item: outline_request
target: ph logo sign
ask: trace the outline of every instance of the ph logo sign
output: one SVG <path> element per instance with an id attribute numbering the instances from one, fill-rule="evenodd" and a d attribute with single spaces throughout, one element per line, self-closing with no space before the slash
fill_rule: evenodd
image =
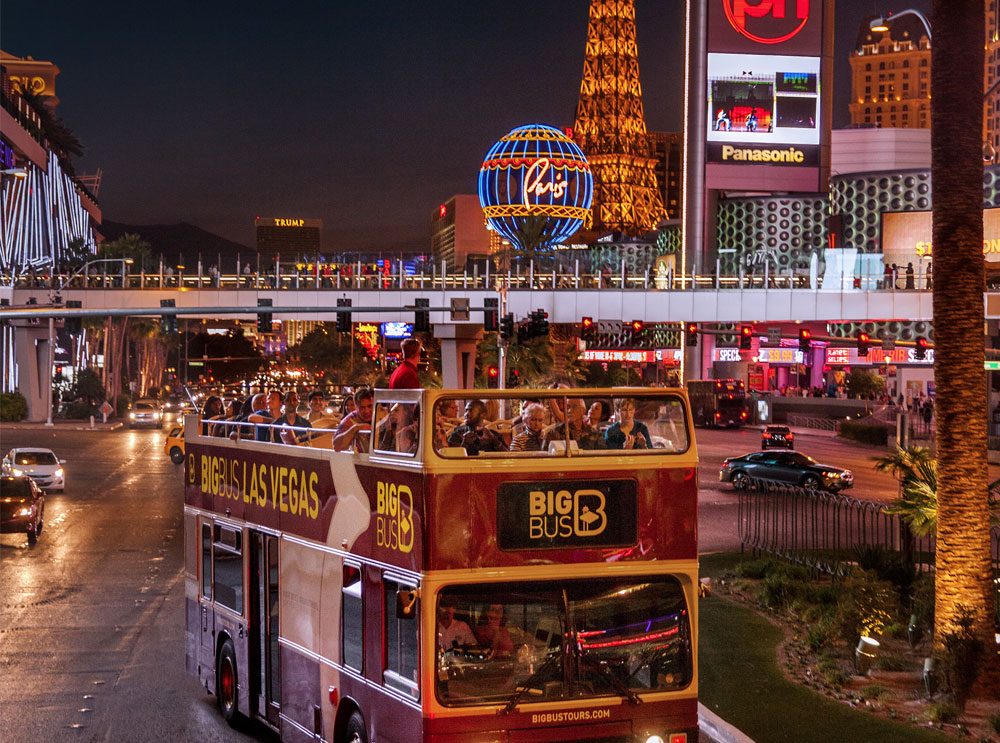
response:
<path id="1" fill-rule="evenodd" d="M 574 491 L 564 490 L 530 491 L 528 525 L 529 539 L 544 539 L 597 536 L 604 532 L 608 523 L 606 512 L 606 497 L 601 491 L 592 489 L 583 489 Z"/>
<path id="2" fill-rule="evenodd" d="M 378 481 L 376 491 L 376 542 L 379 547 L 396 550 L 405 553 L 412 552 L 415 531 L 413 523 L 413 495 L 408 486 Z"/>
<path id="3" fill-rule="evenodd" d="M 728 21 L 738 33 L 755 42 L 765 44 L 780 44 L 793 38 L 804 28 L 810 16 L 810 0 L 738 0 L 720 0 L 723 4 Z M 748 19 L 761 19 L 761 23 L 751 23 L 754 33 L 748 27 Z"/>

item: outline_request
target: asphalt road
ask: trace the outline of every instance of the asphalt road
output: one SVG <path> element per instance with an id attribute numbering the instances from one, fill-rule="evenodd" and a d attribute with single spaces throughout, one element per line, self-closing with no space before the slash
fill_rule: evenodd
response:
<path id="1" fill-rule="evenodd" d="M 230 729 L 217 713 L 213 700 L 184 669 L 181 471 L 162 453 L 163 431 L 82 432 L 4 429 L 3 449 L 19 445 L 47 446 L 67 461 L 66 493 L 47 496 L 43 534 L 32 548 L 23 535 L 0 534 L 0 740 L 20 743 L 26 741 L 150 742 L 155 741 L 235 741 L 268 740 L 267 734 L 253 728 L 248 735 Z"/>
<path id="2" fill-rule="evenodd" d="M 0 535 L 0 730 L 0 741 L 72 741 L 105 742 L 274 740 L 262 727 L 231 730 L 216 712 L 214 699 L 184 670 L 183 557 L 181 468 L 172 464 L 162 450 L 165 430 L 92 432 L 3 427 L 3 449 L 20 445 L 48 446 L 68 462 L 66 493 L 47 496 L 44 531 L 33 548 L 22 534 Z M 700 534 L 702 552 L 737 549 L 735 492 L 717 479 L 722 458 L 755 450 L 759 445 L 759 431 L 698 431 L 697 435 L 701 459 Z M 805 434 L 797 439 L 797 448 L 826 463 L 853 469 L 857 481 L 851 495 L 882 500 L 894 497 L 897 487 L 890 476 L 872 472 L 869 459 L 876 450 Z"/>

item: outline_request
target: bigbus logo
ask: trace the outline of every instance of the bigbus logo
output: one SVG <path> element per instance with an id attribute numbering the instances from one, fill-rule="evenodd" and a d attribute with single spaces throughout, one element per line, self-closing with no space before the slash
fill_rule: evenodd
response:
<path id="1" fill-rule="evenodd" d="M 810 0 L 760 0 L 756 3 L 749 0 L 721 0 L 729 23 L 738 33 L 755 42 L 763 44 L 779 44 L 794 38 L 805 26 L 810 16 Z M 765 26 L 776 28 L 775 35 L 760 35 L 760 26 L 766 24 L 754 24 L 757 34 L 748 30 L 748 18 L 759 19 L 769 18 L 769 22 Z"/>
<path id="2" fill-rule="evenodd" d="M 413 548 L 415 531 L 413 524 L 413 495 L 408 486 L 378 481 L 376 491 L 376 541 L 378 546 L 399 551 L 408 554 Z"/>
<path id="3" fill-rule="evenodd" d="M 497 494 L 497 520 L 498 542 L 501 549 L 514 550 L 622 546 L 630 546 L 636 543 L 637 486 L 634 480 L 559 480 L 543 482 L 507 482 L 500 485 Z"/>

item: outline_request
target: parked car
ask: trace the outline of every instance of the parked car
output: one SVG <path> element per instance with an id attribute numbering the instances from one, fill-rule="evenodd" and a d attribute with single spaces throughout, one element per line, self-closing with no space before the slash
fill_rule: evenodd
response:
<path id="1" fill-rule="evenodd" d="M 65 489 L 65 460 L 58 459 L 52 450 L 44 448 L 31 448 L 26 447 L 9 450 L 0 465 L 0 475 L 17 477 L 26 476 L 30 478 L 44 491 L 61 492 Z"/>
<path id="2" fill-rule="evenodd" d="M 762 451 L 724 460 L 719 476 L 720 482 L 731 482 L 736 489 L 743 490 L 751 486 L 753 479 L 770 480 L 778 483 L 802 487 L 812 491 L 826 490 L 834 493 L 853 486 L 853 475 L 850 471 L 828 465 L 818 463 L 810 457 L 796 451 Z"/>
<path id="3" fill-rule="evenodd" d="M 787 426 L 779 425 L 767 425 L 762 431 L 761 449 L 776 448 L 781 448 L 794 449 L 794 435 Z"/>
<path id="4" fill-rule="evenodd" d="M 29 544 L 34 544 L 42 531 L 44 519 L 44 494 L 32 478 L 25 476 L 2 476 L 0 480 L 0 533 L 26 533 Z"/>
<path id="5" fill-rule="evenodd" d="M 168 455 L 174 464 L 182 464 L 185 456 L 184 437 L 184 430 L 183 426 L 171 428 L 167 435 L 165 443 L 164 450 Z"/>
<path id="6" fill-rule="evenodd" d="M 139 400 L 134 403 L 129 412 L 129 427 L 134 428 L 142 426 L 151 426 L 159 428 L 163 428 L 163 412 L 160 407 L 158 402 L 153 400 Z"/>

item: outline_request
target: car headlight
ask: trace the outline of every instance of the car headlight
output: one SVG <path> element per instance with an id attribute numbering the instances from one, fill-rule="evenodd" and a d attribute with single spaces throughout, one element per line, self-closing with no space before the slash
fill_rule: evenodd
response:
<path id="1" fill-rule="evenodd" d="M 31 512 L 30 508 L 25 507 L 18 510 L 16 515 L 19 517 L 24 517 L 29 516 Z"/>
<path id="2" fill-rule="evenodd" d="M 16 477 L 19 477 L 24 475 L 24 471 L 20 469 L 14 468 L 10 471 L 12 471 L 12 475 Z"/>
<path id="3" fill-rule="evenodd" d="M 133 412 L 129 414 L 129 418 L 133 420 L 134 420 L 136 416 L 137 415 Z"/>
<path id="4" fill-rule="evenodd" d="M 64 472 L 63 468 L 60 468 L 55 471 L 54 476 L 58 478 L 60 478 L 64 476 Z"/>
<path id="5" fill-rule="evenodd" d="M 839 477 L 840 473 L 839 472 L 831 471 L 824 471 L 823 474 L 826 477 L 831 478 L 835 478 Z"/>
<path id="6" fill-rule="evenodd" d="M 155 412 L 153 418 L 154 416 L 154 420 L 159 420 L 161 415 L 160 412 Z"/>

